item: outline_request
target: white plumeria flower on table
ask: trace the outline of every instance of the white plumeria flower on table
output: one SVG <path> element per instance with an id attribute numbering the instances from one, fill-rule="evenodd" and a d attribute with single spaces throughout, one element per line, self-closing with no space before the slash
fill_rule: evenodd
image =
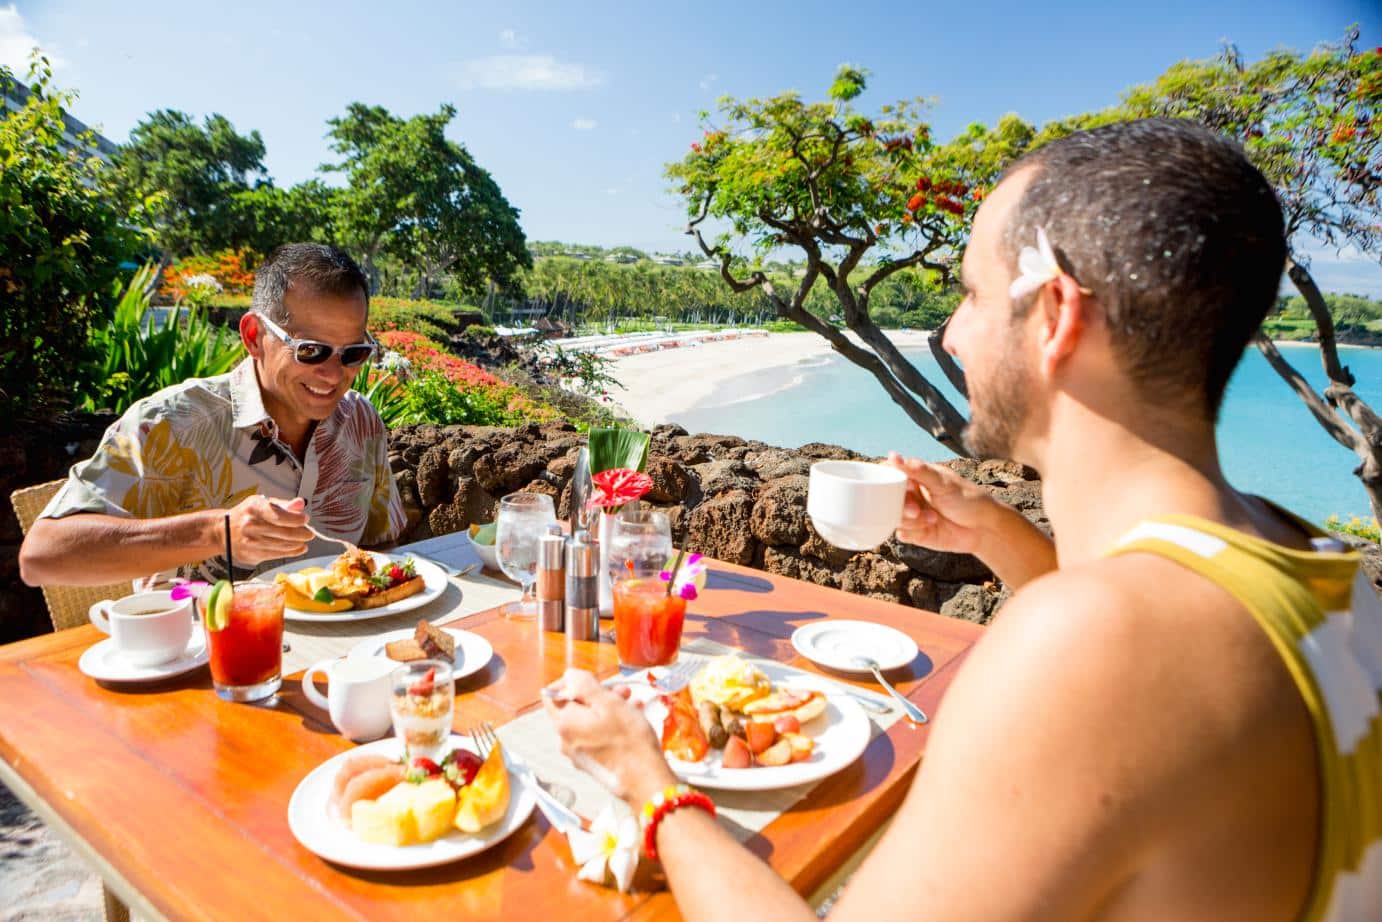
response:
<path id="1" fill-rule="evenodd" d="M 639 856 L 640 832 L 637 821 L 631 816 L 617 817 L 611 807 L 606 806 L 593 822 L 590 832 L 574 828 L 567 834 L 574 861 L 580 865 L 579 879 L 602 885 L 606 882 L 607 875 L 612 876 L 619 892 L 627 892 L 631 887 Z"/>

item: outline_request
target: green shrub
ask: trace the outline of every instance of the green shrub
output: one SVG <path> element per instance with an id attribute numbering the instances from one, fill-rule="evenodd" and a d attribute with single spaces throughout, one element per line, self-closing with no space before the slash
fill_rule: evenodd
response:
<path id="1" fill-rule="evenodd" d="M 459 312 L 472 310 L 459 305 L 453 305 L 430 301 L 383 297 L 375 297 L 370 299 L 370 328 L 376 332 L 394 331 L 415 332 L 432 339 L 443 342 L 462 331 L 457 318 Z"/>
<path id="2" fill-rule="evenodd" d="M 770 320 L 763 325 L 766 330 L 770 332 L 806 332 L 806 328 L 796 322 L 777 319 L 779 320 Z"/>
<path id="3" fill-rule="evenodd" d="M 151 313 L 146 317 L 152 295 L 146 291 L 154 270 L 147 266 L 134 274 L 119 300 L 109 328 L 92 330 L 91 343 L 98 356 L 86 379 L 91 382 L 82 395 L 82 405 L 88 409 L 108 408 L 120 413 L 141 398 L 188 379 L 225 374 L 245 356 L 237 333 L 212 325 L 203 309 L 192 307 L 182 317 L 177 307 L 171 308 L 167 323 L 158 328 Z"/>
<path id="4" fill-rule="evenodd" d="M 134 215 L 119 210 L 100 189 L 101 161 L 89 152 L 64 152 L 62 108 L 71 105 L 74 95 L 51 88 L 51 70 L 46 60 L 38 57 L 29 70 L 30 95 L 22 108 L 5 111 L 0 118 L 0 304 L 0 429 L 40 414 L 46 406 L 66 403 L 74 388 L 89 388 L 90 380 L 75 380 L 81 371 L 90 370 L 88 341 L 91 330 L 105 325 L 114 303 L 123 264 L 142 246 Z M 14 79 L 12 72 L 0 66 L 0 84 L 7 87 Z"/>
<path id="5" fill-rule="evenodd" d="M 466 338 L 489 337 L 496 335 L 495 329 L 490 326 L 475 324 L 471 324 L 464 329 L 463 334 Z"/>
<path id="6" fill-rule="evenodd" d="M 1373 518 L 1370 522 L 1358 516 L 1351 516 L 1348 521 L 1344 521 L 1337 515 L 1332 515 L 1325 521 L 1325 528 L 1330 531 L 1346 534 L 1376 543 L 1382 543 L 1382 530 L 1377 519 Z"/>

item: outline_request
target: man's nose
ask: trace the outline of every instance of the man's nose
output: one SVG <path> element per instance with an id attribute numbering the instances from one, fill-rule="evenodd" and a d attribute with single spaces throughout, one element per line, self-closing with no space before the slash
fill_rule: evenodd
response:
<path id="1" fill-rule="evenodd" d="M 958 344 L 963 333 L 962 328 L 967 325 L 967 319 L 969 314 L 968 305 L 968 299 L 965 299 L 957 308 L 946 323 L 942 341 L 942 349 L 957 360 L 960 356 Z"/>

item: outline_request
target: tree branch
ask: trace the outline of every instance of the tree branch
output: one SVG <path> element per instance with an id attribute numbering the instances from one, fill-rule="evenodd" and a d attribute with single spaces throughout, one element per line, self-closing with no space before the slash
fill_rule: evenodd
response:
<path id="1" fill-rule="evenodd" d="M 1325 371 L 1331 381 L 1351 387 L 1356 383 L 1353 375 L 1340 363 L 1337 350 L 1335 331 L 1332 316 L 1321 292 L 1307 269 L 1288 257 L 1286 268 L 1293 284 L 1301 294 L 1317 326 L 1321 356 Z"/>
<path id="2" fill-rule="evenodd" d="M 965 375 L 952 356 L 943 347 L 944 335 L 953 316 L 953 312 L 942 324 L 939 329 L 928 335 L 928 346 L 933 356 L 947 379 L 958 392 L 968 400 L 969 395 Z"/>
<path id="3" fill-rule="evenodd" d="M 1340 420 L 1334 411 L 1295 368 L 1286 361 L 1272 341 L 1260 330 L 1254 338 L 1254 343 L 1273 368 L 1300 398 L 1323 428 L 1340 444 L 1361 455 L 1362 440 L 1357 431 Z"/>

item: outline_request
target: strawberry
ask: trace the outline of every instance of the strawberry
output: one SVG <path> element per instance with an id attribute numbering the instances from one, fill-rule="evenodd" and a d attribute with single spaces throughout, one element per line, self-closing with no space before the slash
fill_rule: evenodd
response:
<path id="1" fill-rule="evenodd" d="M 442 771 L 441 767 L 434 761 L 428 758 L 419 756 L 414 758 L 411 765 L 412 769 L 424 772 L 428 776 L 440 775 Z"/>
<path id="2" fill-rule="evenodd" d="M 429 668 L 425 675 L 415 683 L 408 690 L 408 694 L 421 697 L 428 697 L 433 693 L 435 682 L 435 668 Z"/>

